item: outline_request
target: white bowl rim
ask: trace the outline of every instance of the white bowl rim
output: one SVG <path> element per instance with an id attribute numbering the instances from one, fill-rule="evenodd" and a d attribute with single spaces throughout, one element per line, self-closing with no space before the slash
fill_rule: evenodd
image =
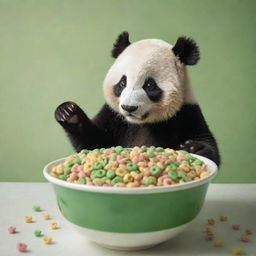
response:
<path id="1" fill-rule="evenodd" d="M 185 183 L 166 186 L 146 187 L 129 188 L 125 187 L 106 187 L 71 183 L 54 177 L 49 174 L 49 171 L 51 167 L 60 163 L 64 161 L 67 157 L 56 160 L 49 163 L 44 167 L 43 172 L 45 178 L 50 182 L 57 185 L 68 188 L 76 190 L 92 192 L 108 193 L 117 194 L 138 194 L 157 193 L 161 193 L 166 192 L 183 190 L 191 188 L 202 185 L 209 182 L 216 176 L 218 168 L 216 164 L 211 160 L 205 157 L 194 154 L 190 154 L 201 160 L 206 164 L 206 168 L 210 173 L 209 175 L 198 180 L 186 182 Z"/>

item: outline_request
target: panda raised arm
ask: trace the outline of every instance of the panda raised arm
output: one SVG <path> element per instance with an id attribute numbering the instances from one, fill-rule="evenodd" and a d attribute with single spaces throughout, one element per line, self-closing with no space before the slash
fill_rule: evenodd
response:
<path id="1" fill-rule="evenodd" d="M 201 155 L 211 159 L 219 166 L 220 158 L 216 141 L 209 129 L 194 95 L 187 72 L 186 65 L 193 65 L 197 63 L 200 57 L 198 46 L 192 39 L 184 37 L 179 38 L 174 46 L 164 41 L 156 39 L 148 39 L 130 43 L 128 33 L 124 32 L 118 36 L 111 54 L 116 60 L 110 68 L 103 82 L 103 89 L 106 102 L 98 114 L 91 121 L 78 105 L 72 102 L 66 102 L 57 107 L 55 114 L 55 118 L 63 127 L 77 152 L 83 149 L 90 149 L 120 145 L 126 147 L 143 146 L 141 145 L 167 147 L 175 149 L 183 149 L 189 152 Z"/>

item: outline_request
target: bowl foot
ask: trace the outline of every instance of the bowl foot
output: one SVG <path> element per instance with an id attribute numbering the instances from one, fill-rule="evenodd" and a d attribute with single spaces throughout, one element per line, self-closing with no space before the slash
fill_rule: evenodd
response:
<path id="1" fill-rule="evenodd" d="M 128 247 L 112 246 L 100 243 L 94 242 L 95 243 L 98 245 L 108 249 L 114 250 L 127 251 L 133 251 L 144 250 L 152 248 L 162 243 L 163 242 L 159 243 L 150 245 L 142 246 Z"/>

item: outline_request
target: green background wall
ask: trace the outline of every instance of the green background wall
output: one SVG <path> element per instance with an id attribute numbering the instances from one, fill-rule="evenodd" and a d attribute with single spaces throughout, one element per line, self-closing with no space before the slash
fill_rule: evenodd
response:
<path id="1" fill-rule="evenodd" d="M 67 100 L 75 101 L 92 117 L 99 109 L 104 101 L 101 84 L 107 71 L 113 61 L 110 57 L 111 48 L 118 34 L 124 30 L 129 31 L 131 42 L 147 38 L 160 38 L 173 44 L 180 35 L 192 36 L 200 46 L 202 57 L 198 65 L 188 68 L 196 95 L 205 116 L 218 141 L 223 162 L 218 176 L 214 181 L 220 183 L 256 183 L 256 171 L 254 163 L 256 143 L 255 137 L 256 125 L 255 111 L 256 107 L 255 99 L 256 89 L 255 79 L 256 19 L 256 1 L 218 0 L 213 1 L 205 0 L 180 0 L 158 1 L 146 0 L 72 1 L 64 0 L 60 1 L 46 0 L 37 1 L 19 0 L 6 1 L 0 0 L 0 145 L 1 181 L 44 181 L 42 170 L 43 166 L 50 161 L 71 154 L 73 150 L 63 131 L 53 118 L 53 114 L 57 105 Z"/>

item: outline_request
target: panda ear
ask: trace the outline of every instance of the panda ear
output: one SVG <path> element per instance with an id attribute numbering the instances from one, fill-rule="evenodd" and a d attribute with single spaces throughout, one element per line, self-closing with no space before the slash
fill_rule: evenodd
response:
<path id="1" fill-rule="evenodd" d="M 179 57 L 180 62 L 185 64 L 186 65 L 194 65 L 199 61 L 200 57 L 200 52 L 198 46 L 197 46 L 195 41 L 190 38 L 183 37 L 179 37 L 177 41 L 172 50 L 177 57 Z"/>
<path id="2" fill-rule="evenodd" d="M 122 52 L 125 48 L 131 44 L 129 41 L 129 36 L 128 32 L 124 31 L 126 32 L 122 32 L 118 37 L 113 47 L 111 54 L 113 58 L 117 58 Z"/>

